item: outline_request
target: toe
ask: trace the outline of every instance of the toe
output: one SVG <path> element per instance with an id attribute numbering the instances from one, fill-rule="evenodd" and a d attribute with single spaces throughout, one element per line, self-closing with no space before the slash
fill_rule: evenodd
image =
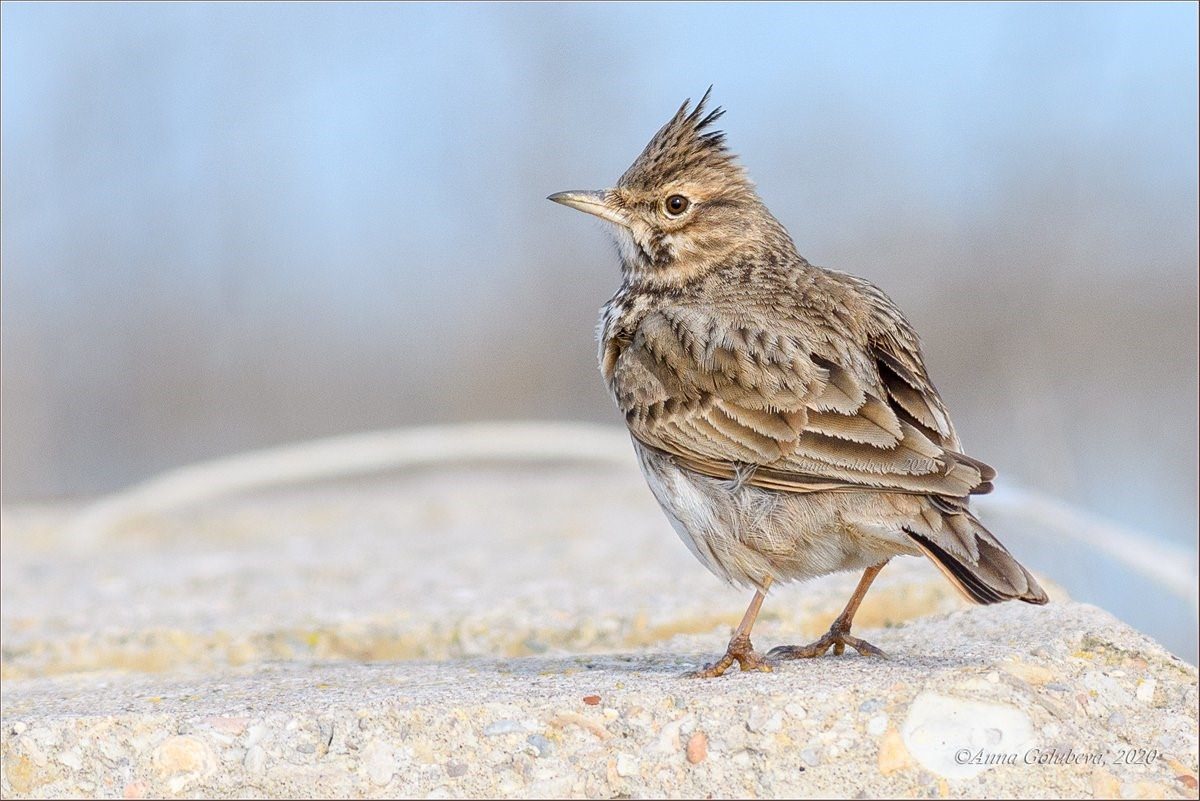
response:
<path id="1" fill-rule="evenodd" d="M 744 672 L 750 671 L 765 672 L 771 672 L 774 668 L 769 661 L 769 657 L 765 658 L 755 653 L 752 657 L 739 661 L 739 667 Z"/>
<path id="2" fill-rule="evenodd" d="M 873 657 L 877 658 L 888 659 L 887 654 L 877 647 L 863 640 L 855 638 L 847 638 L 845 642 L 855 649 L 860 655 Z"/>
<path id="3" fill-rule="evenodd" d="M 767 653 L 767 660 L 783 660 L 813 658 L 822 655 L 828 648 L 830 644 L 819 641 L 806 646 L 777 646 Z"/>
<path id="4" fill-rule="evenodd" d="M 794 647 L 790 646 L 777 646 L 768 651 L 766 658 L 769 660 L 779 660 L 789 658 L 788 653 Z"/>
<path id="5" fill-rule="evenodd" d="M 715 678 L 723 674 L 724 671 L 718 671 L 711 665 L 701 669 L 683 673 L 682 678 L 698 679 Z"/>
<path id="6" fill-rule="evenodd" d="M 766 658 L 769 660 L 777 660 L 790 658 L 790 652 L 794 650 L 794 646 L 776 646 L 769 651 Z"/>

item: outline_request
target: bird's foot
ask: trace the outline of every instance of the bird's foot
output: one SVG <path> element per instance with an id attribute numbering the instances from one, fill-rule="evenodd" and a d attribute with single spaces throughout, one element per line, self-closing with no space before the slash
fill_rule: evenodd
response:
<path id="1" fill-rule="evenodd" d="M 776 646 L 767 655 L 767 660 L 772 661 L 778 660 L 816 658 L 823 655 L 832 647 L 834 655 L 842 655 L 847 645 L 855 650 L 861 655 L 887 659 L 887 654 L 880 649 L 864 640 L 851 636 L 848 627 L 836 622 L 827 633 L 812 643 L 802 646 Z"/>
<path id="2" fill-rule="evenodd" d="M 741 671 L 755 671 L 768 672 L 773 669 L 769 661 L 755 651 L 749 637 L 735 637 L 729 644 L 726 652 L 721 659 L 714 663 L 711 663 L 699 670 L 689 672 L 683 675 L 689 678 L 713 678 L 721 676 L 736 662 Z"/>

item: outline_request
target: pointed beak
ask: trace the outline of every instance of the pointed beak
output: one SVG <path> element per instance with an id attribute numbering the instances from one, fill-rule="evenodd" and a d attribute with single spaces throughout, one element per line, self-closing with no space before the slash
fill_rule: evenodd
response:
<path id="1" fill-rule="evenodd" d="M 550 195 L 547 199 L 560 204 L 594 215 L 612 223 L 623 226 L 627 226 L 627 221 L 623 211 L 612 204 L 608 201 L 609 193 L 603 189 L 596 191 L 567 191 Z"/>

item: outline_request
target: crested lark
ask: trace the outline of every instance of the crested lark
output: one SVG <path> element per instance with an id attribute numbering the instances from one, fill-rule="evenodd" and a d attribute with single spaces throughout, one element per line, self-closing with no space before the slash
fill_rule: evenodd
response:
<path id="1" fill-rule="evenodd" d="M 1048 598 L 1035 579 L 970 512 L 968 496 L 990 491 L 993 469 L 964 454 L 950 418 L 926 371 L 917 335 L 889 297 L 865 279 L 811 265 L 797 251 L 785 227 L 772 216 L 713 124 L 724 111 L 704 112 L 708 93 L 693 110 L 686 101 L 611 190 L 561 192 L 548 198 L 614 224 L 624 282 L 603 308 L 599 329 L 601 373 L 626 420 L 646 481 L 680 537 L 698 559 L 719 577 L 756 592 L 723 657 L 695 675 L 718 676 L 736 662 L 742 670 L 767 669 L 777 659 L 812 657 L 851 646 L 861 654 L 883 656 L 881 650 L 849 634 L 854 613 L 872 581 L 891 556 L 926 555 L 967 599 L 985 604 L 1014 599 L 1042 605 Z M 808 646 L 778 646 L 763 658 L 751 645 L 750 630 L 770 584 L 845 570 L 865 570 L 856 591 L 827 634 Z"/>

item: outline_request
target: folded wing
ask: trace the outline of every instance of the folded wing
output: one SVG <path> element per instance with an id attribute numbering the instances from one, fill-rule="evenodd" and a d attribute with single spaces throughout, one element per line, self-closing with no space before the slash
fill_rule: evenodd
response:
<path id="1" fill-rule="evenodd" d="M 736 314 L 696 313 L 686 307 L 667 307 L 644 317 L 634 336 L 611 359 L 612 383 L 633 435 L 645 444 L 667 452 L 688 468 L 715 477 L 749 476 L 746 483 L 776 490 L 802 492 L 871 488 L 958 498 L 990 490 L 991 468 L 959 453 L 959 444 L 942 401 L 926 375 L 915 338 L 905 324 L 896 334 L 884 330 L 857 343 L 828 335 L 820 327 L 801 319 L 774 319 L 771 331 L 746 325 Z"/>

